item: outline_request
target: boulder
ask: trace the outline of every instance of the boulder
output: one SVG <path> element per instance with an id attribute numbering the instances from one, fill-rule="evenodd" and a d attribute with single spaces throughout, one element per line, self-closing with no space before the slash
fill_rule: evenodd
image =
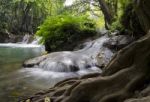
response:
<path id="1" fill-rule="evenodd" d="M 126 46 L 135 40 L 134 39 L 132 36 L 126 35 L 116 35 L 111 37 L 109 37 L 111 38 L 102 45 L 106 47 L 107 47 L 112 50 L 117 50 L 117 51 Z"/>

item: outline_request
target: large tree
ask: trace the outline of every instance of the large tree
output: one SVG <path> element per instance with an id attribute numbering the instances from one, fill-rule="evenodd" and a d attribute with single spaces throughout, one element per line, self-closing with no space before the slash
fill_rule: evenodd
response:
<path id="1" fill-rule="evenodd" d="M 106 23 L 105 21 L 105 23 L 111 24 L 112 22 L 113 16 L 112 15 L 112 11 L 111 13 L 110 9 L 105 1 L 106 0 L 98 0 L 98 1 L 100 5 L 100 7 L 104 15 Z"/>
<path id="2" fill-rule="evenodd" d="M 102 74 L 102 76 L 82 80 L 82 79 L 76 82 L 74 81 L 73 80 L 64 82 L 57 85 L 52 89 L 51 89 L 41 97 L 38 96 L 30 98 L 34 101 L 39 101 L 41 102 L 45 96 L 50 96 L 50 97 L 53 101 L 54 102 L 125 102 L 150 102 L 150 96 L 148 96 L 143 99 L 143 98 L 126 101 L 125 100 L 134 96 L 136 92 L 136 91 L 140 91 L 148 85 L 150 81 L 150 31 L 149 33 L 150 25 L 150 0 L 134 0 L 133 5 L 134 3 L 134 8 L 133 8 L 136 12 L 136 16 L 137 16 L 143 29 L 146 34 L 145 36 L 136 41 L 130 45 L 120 50 L 112 60 L 105 68 L 105 70 Z M 73 83 L 74 82 L 74 84 L 70 86 L 68 86 L 69 83 Z"/>

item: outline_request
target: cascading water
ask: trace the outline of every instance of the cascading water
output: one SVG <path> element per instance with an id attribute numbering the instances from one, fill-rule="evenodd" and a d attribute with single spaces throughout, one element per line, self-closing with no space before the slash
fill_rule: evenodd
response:
<path id="1" fill-rule="evenodd" d="M 50 53 L 50 54 L 35 58 L 29 60 L 24 63 L 24 69 L 23 69 L 19 72 L 24 73 L 28 73 L 26 74 L 28 78 L 34 78 L 40 82 L 37 86 L 45 86 L 44 88 L 48 88 L 53 86 L 58 82 L 68 78 L 79 77 L 91 73 L 100 73 L 102 72 L 100 68 L 96 67 L 98 66 L 98 63 L 96 57 L 100 52 L 101 54 L 102 60 L 100 64 L 105 64 L 109 62 L 113 55 L 113 52 L 107 48 L 105 47 L 103 47 L 103 43 L 107 41 L 109 38 L 106 36 L 104 36 L 100 38 L 93 41 L 87 42 L 83 45 L 85 45 L 84 48 L 76 51 L 67 51 Z M 45 81 L 46 82 L 41 83 L 44 79 Z M 49 83 L 46 85 L 45 84 L 45 83 Z M 37 82 L 32 82 L 35 83 Z"/>
<path id="2" fill-rule="evenodd" d="M 35 57 L 41 55 L 44 51 L 43 47 L 34 43 L 30 44 L 0 44 L 0 57 L 1 55 L 0 62 L 0 66 L 2 67 L 0 79 L 2 83 L 0 85 L 0 92 L 4 92 L 0 94 L 0 98 L 4 97 L 6 98 L 1 101 L 14 102 L 18 99 L 18 96 L 31 95 L 34 93 L 44 89 L 47 89 L 53 86 L 58 82 L 68 78 L 80 77 L 87 74 L 92 73 L 102 73 L 101 69 L 97 67 L 98 64 L 96 58 L 97 55 L 101 56 L 102 60 L 100 64 L 107 63 L 109 61 L 113 54 L 108 48 L 104 47 L 103 48 L 103 43 L 109 39 L 109 37 L 105 36 L 102 37 L 93 41 L 86 42 L 84 47 L 81 49 L 74 51 L 70 51 L 56 52 L 41 56 L 41 57 L 34 58 L 32 57 Z M 21 64 L 24 60 L 29 58 L 33 58 L 29 60 L 24 62 L 24 68 L 21 68 Z M 99 54 L 100 51 L 100 55 Z"/>
<path id="3" fill-rule="evenodd" d="M 22 43 L 28 43 L 29 41 L 30 36 L 31 35 L 27 34 L 23 37 Z"/>
<path id="4" fill-rule="evenodd" d="M 43 37 L 36 36 L 35 38 L 31 43 L 31 44 L 35 44 L 38 45 L 40 41 L 42 38 Z"/>

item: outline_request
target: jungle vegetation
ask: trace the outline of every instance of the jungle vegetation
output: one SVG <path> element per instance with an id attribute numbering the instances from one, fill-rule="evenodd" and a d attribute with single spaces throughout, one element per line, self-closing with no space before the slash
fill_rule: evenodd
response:
<path id="1" fill-rule="evenodd" d="M 128 2 L 128 0 L 120 0 L 122 1 L 116 0 L 69 0 L 71 1 L 67 0 L 1 0 L 0 3 L 0 18 L 1 16 L 0 23 L 0 31 L 7 31 L 11 33 L 17 34 L 26 33 L 30 33 L 28 34 L 34 33 L 38 30 L 38 26 L 40 26 L 46 19 L 47 18 L 52 16 L 63 15 L 63 14 L 68 15 L 80 16 L 81 15 L 87 15 L 91 18 L 97 20 L 97 25 L 100 27 L 104 27 L 104 23 L 106 27 L 110 28 L 110 24 L 112 24 L 112 22 L 114 26 L 118 25 L 116 23 L 114 24 L 114 21 L 118 21 L 118 20 L 122 14 L 124 9 Z M 70 2 L 70 4 L 68 3 L 66 2 Z"/>
<path id="2" fill-rule="evenodd" d="M 139 36 L 143 35 L 143 31 L 133 8 L 133 3 L 129 0 L 1 0 L 0 3 L 0 32 L 9 34 L 10 33 L 18 35 L 22 35 L 27 33 L 30 34 L 35 34 L 42 37 L 42 39 L 41 43 L 45 44 L 46 48 L 47 51 L 70 50 L 72 50 L 73 47 L 77 45 L 77 41 L 96 35 L 96 33 L 99 29 L 104 28 L 110 31 L 113 31 L 118 30 L 123 34 L 127 34 Z M 64 45 L 69 43 L 71 43 L 71 47 L 69 48 L 60 48 Z"/>

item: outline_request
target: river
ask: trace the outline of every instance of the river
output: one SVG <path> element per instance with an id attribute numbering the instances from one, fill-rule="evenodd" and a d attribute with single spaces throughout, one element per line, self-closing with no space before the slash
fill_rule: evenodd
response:
<path id="1" fill-rule="evenodd" d="M 108 36 L 104 36 L 95 40 L 86 42 L 83 45 L 83 47 L 75 51 L 69 51 L 55 52 L 36 58 L 33 57 L 41 56 L 44 51 L 43 47 L 39 45 L 27 44 L 14 44 L 10 43 L 6 44 L 0 44 L 0 102 L 17 102 L 19 99 L 33 95 L 33 94 L 43 90 L 47 90 L 49 88 L 53 86 L 58 82 L 68 78 L 76 77 L 80 77 L 87 74 L 92 73 L 100 73 L 103 71 L 98 67 L 97 56 L 100 56 L 99 65 L 106 64 L 109 62 L 113 55 L 113 52 L 109 49 L 103 46 L 104 42 L 108 41 L 109 37 Z M 23 69 L 22 65 L 25 60 L 26 65 Z M 30 65 L 31 63 L 35 64 L 31 67 L 27 66 Z M 34 58 L 33 59 L 29 60 L 30 58 Z"/>
<path id="2" fill-rule="evenodd" d="M 9 43 L 5 44 L 0 44 L 0 102 L 16 102 L 20 96 L 30 95 L 34 93 L 35 92 L 39 91 L 39 88 L 34 87 L 32 84 L 28 84 L 34 79 L 29 79 L 25 73 L 19 73 L 22 68 L 22 63 L 26 60 L 30 58 L 37 57 L 35 56 L 40 56 L 44 51 L 44 50 L 41 46 L 37 45 L 27 44 L 16 44 Z"/>

